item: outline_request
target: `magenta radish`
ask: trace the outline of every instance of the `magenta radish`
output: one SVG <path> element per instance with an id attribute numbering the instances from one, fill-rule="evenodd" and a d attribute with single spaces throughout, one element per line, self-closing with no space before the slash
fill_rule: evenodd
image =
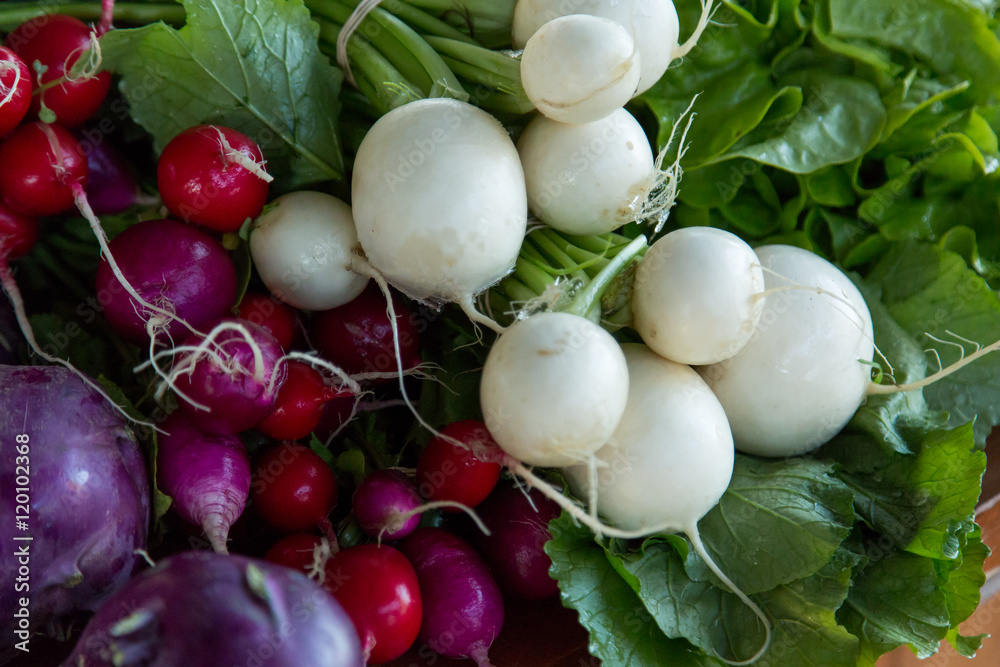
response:
<path id="1" fill-rule="evenodd" d="M 127 421 L 78 376 L 59 366 L 28 367 L 0 366 L 0 485 L 0 510 L 7 518 L 0 531 L 4 544 L 0 561 L 0 606 L 5 612 L 0 624 L 5 640 L 0 648 L 0 662 L 4 662 L 15 642 L 24 642 L 34 651 L 31 635 L 35 632 L 59 630 L 69 613 L 96 609 L 111 593 L 125 584 L 142 563 L 134 550 L 146 548 L 150 513 L 150 482 L 141 450 Z M 17 587 L 17 578 L 23 576 L 15 552 L 30 545 L 30 590 Z M 18 507 L 28 502 L 21 493 L 24 486 L 31 490 L 27 517 Z M 30 531 L 16 530 L 15 519 L 27 521 Z M 26 607 L 28 619 L 22 621 L 16 612 Z M 34 538 L 30 543 L 16 540 L 26 535 Z"/>
<path id="2" fill-rule="evenodd" d="M 397 540 L 407 536 L 417 529 L 420 522 L 419 510 L 423 501 L 413 481 L 404 473 L 395 469 L 383 469 L 369 474 L 356 489 L 352 498 L 352 509 L 362 530 L 371 537 L 382 540 Z"/>
<path id="3" fill-rule="evenodd" d="M 349 302 L 336 308 L 316 313 L 309 325 L 310 340 L 322 357 L 335 364 L 351 375 L 359 378 L 368 376 L 376 382 L 381 377 L 386 379 L 397 371 L 391 322 L 387 314 L 385 299 L 376 286 L 371 285 Z M 403 370 L 412 369 L 420 364 L 420 327 L 416 312 L 395 293 L 393 300 Z"/>
<path id="4" fill-rule="evenodd" d="M 163 149 L 157 165 L 157 185 L 164 204 L 172 214 L 185 221 L 204 226 L 217 232 L 236 232 L 248 218 L 253 219 L 259 215 L 267 199 L 269 182 L 273 179 L 263 170 L 263 157 L 257 144 L 247 136 L 233 129 L 216 125 L 200 125 L 185 130 L 173 138 Z"/>
<path id="5" fill-rule="evenodd" d="M 205 326 L 210 329 L 206 334 L 199 333 L 190 335 L 182 345 L 166 352 L 174 357 L 172 368 L 163 386 L 172 388 L 178 396 L 180 408 L 186 412 L 194 423 L 210 431 L 227 434 L 234 434 L 253 427 L 273 411 L 279 392 L 287 377 L 287 365 L 280 345 L 264 328 L 237 318 L 225 318 Z"/>
<path id="6" fill-rule="evenodd" d="M 0 45 L 0 139 L 12 130 L 23 120 L 31 104 L 32 78 L 29 69 L 22 59 L 14 51 Z"/>
<path id="7" fill-rule="evenodd" d="M 470 508 L 475 507 L 489 495 L 496 485 L 502 471 L 502 452 L 483 422 L 475 420 L 463 420 L 446 425 L 427 445 L 418 460 L 416 478 L 420 495 L 430 501 L 446 501 Z"/>
<path id="8" fill-rule="evenodd" d="M 418 635 L 423 617 L 421 590 L 414 568 L 403 554 L 388 545 L 365 544 L 343 549 L 334 554 L 327 563 L 324 586 L 338 600 L 352 620 L 359 635 L 367 664 L 379 664 L 398 658 L 412 646 Z"/>
<path id="9" fill-rule="evenodd" d="M 486 564 L 467 542 L 441 528 L 425 527 L 419 529 L 399 543 L 399 548 L 414 566 L 423 600 L 423 620 L 418 638 L 435 651 L 447 657 L 458 658 L 469 657 L 481 667 L 489 665 L 488 651 L 503 625 L 504 609 L 501 593 Z"/>
<path id="10" fill-rule="evenodd" d="M 109 248 L 124 276 L 144 300 L 174 315 L 170 319 L 158 312 L 148 312 L 129 295 L 114 274 L 109 263 L 103 257 L 96 274 L 97 298 L 110 325 L 126 340 L 139 344 L 150 341 L 150 330 L 178 340 L 186 335 L 186 325 L 200 329 L 211 322 L 226 315 L 236 299 L 237 284 L 235 267 L 229 255 L 217 239 L 189 225 L 173 220 L 149 220 L 133 225 L 112 240 Z"/>
<path id="11" fill-rule="evenodd" d="M 16 28 L 7 37 L 5 43 L 22 58 L 29 67 L 34 69 L 36 62 L 44 68 L 32 104 L 32 112 L 48 122 L 54 121 L 65 127 L 75 127 L 89 119 L 102 104 L 110 88 L 112 75 L 106 71 L 98 71 L 100 65 L 98 51 L 92 48 L 98 35 L 80 20 L 66 15 L 51 14 L 30 19 Z M 80 61 L 84 56 L 89 60 Z"/>
<path id="12" fill-rule="evenodd" d="M 160 560 L 157 565 L 136 577 L 110 599 L 86 625 L 73 653 L 64 664 L 110 667 L 114 665 L 183 665 L 187 667 L 214 667 L 237 664 L 265 664 L 269 667 L 297 667 L 324 665 L 342 667 L 362 667 L 364 663 L 356 631 L 340 604 L 300 572 L 262 560 L 203 552 L 186 552 Z"/>
<path id="13" fill-rule="evenodd" d="M 229 530 L 245 509 L 250 487 L 250 465 L 244 445 L 237 437 L 207 432 L 194 424 L 182 412 L 173 412 L 160 427 L 164 432 L 158 440 L 157 463 L 158 488 L 173 499 L 171 508 L 186 521 L 203 529 L 212 547 L 219 553 L 227 553 L 226 543 Z"/>
<path id="14" fill-rule="evenodd" d="M 139 187 L 133 174 L 134 170 L 124 157 L 105 137 L 101 131 L 87 128 L 73 132 L 87 158 L 88 170 L 88 180 L 85 190 L 87 198 L 94 213 L 98 215 L 115 214 L 124 211 L 139 201 L 140 195 Z M 97 140 L 91 141 L 90 137 L 95 135 Z"/>
<path id="15" fill-rule="evenodd" d="M 538 600 L 554 596 L 559 592 L 556 582 L 549 574 L 551 560 L 544 550 L 545 543 L 552 537 L 547 523 L 562 513 L 559 505 L 535 489 L 521 489 L 505 483 L 499 485 L 477 508 L 477 513 L 490 532 L 489 536 L 474 527 L 468 531 L 470 540 L 487 562 L 501 590 L 506 596 L 526 600 Z"/>
<path id="16" fill-rule="evenodd" d="M 352 300 L 364 289 L 369 279 L 352 270 L 352 257 L 359 244 L 351 207 L 333 195 L 312 191 L 298 191 L 283 195 L 272 201 L 250 227 L 249 246 L 254 265 L 261 279 L 274 296 L 294 307 L 309 310 L 321 310 L 338 307 Z"/>
<path id="17" fill-rule="evenodd" d="M 0 142 L 0 197 L 9 208 L 19 213 L 38 217 L 59 214 L 74 206 L 74 184 L 86 187 L 88 174 L 87 161 L 78 143 L 69 131 L 60 126 L 34 122 L 21 125 Z"/>
<path id="18" fill-rule="evenodd" d="M 304 532 L 319 527 L 329 534 L 333 531 L 327 516 L 337 504 L 338 490 L 336 479 L 330 467 L 308 447 L 293 443 L 281 443 L 266 450 L 254 463 L 252 485 L 252 501 L 256 513 L 271 527 L 286 533 Z"/>

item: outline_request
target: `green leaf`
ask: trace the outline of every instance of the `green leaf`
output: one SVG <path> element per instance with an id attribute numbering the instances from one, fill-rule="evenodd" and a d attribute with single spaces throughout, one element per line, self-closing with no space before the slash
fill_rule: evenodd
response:
<path id="1" fill-rule="evenodd" d="M 975 348 L 969 341 L 986 345 L 995 341 L 1000 328 L 1000 300 L 985 281 L 964 263 L 962 257 L 933 245 L 911 241 L 899 244 L 877 265 L 867 279 L 881 290 L 882 300 L 891 316 L 911 337 L 934 348 L 945 366 L 959 360 L 963 346 L 967 354 Z M 993 353 L 923 389 L 929 407 L 950 413 L 952 426 L 976 420 L 975 430 L 977 442 L 982 443 L 994 424 L 1000 423 L 1000 357 Z M 936 368 L 936 357 L 929 356 L 932 369 Z M 945 342 L 936 343 L 929 335 Z"/>
<path id="2" fill-rule="evenodd" d="M 575 525 L 571 517 L 564 514 L 549 523 L 553 537 L 544 547 L 553 563 L 550 572 L 558 582 L 564 606 L 577 610 L 581 623 L 590 633 L 589 651 L 607 667 L 652 667 L 668 664 L 674 667 L 711 667 L 719 664 L 701 654 L 685 641 L 667 638 L 660 630 L 633 590 L 612 565 L 605 550 L 596 543 L 588 529 Z"/>
<path id="3" fill-rule="evenodd" d="M 319 29 L 300 0 L 245 0 L 239 3 L 220 0 L 186 0 L 187 24 L 178 31 L 162 23 L 109 32 L 100 38 L 105 68 L 122 76 L 120 87 L 130 105 L 130 115 L 153 136 L 156 150 L 160 152 L 170 139 L 184 129 L 203 123 L 217 123 L 240 131 L 259 143 L 278 191 L 297 189 L 318 182 L 339 178 L 344 172 L 337 131 L 338 95 L 343 75 L 320 53 L 317 43 Z"/>
<path id="4" fill-rule="evenodd" d="M 779 461 L 769 461 L 738 455 L 736 469 L 729 487 L 718 504 L 698 524 L 707 548 L 722 570 L 748 594 L 765 591 L 815 573 L 829 561 L 848 534 L 854 521 L 853 494 L 833 473 L 831 464 L 807 458 L 791 458 Z"/>
<path id="5" fill-rule="evenodd" d="M 925 436 L 919 444 L 914 444 L 915 455 L 892 453 L 880 464 L 874 464 L 866 457 L 855 457 L 846 449 L 837 454 L 831 449 L 823 451 L 836 454 L 843 468 L 839 475 L 855 492 L 855 506 L 860 517 L 894 546 L 918 555 L 939 559 L 955 559 L 959 557 L 964 536 L 971 528 L 971 518 L 979 495 L 981 478 L 985 470 L 985 454 L 975 449 L 971 424 L 951 431 L 937 431 Z"/>

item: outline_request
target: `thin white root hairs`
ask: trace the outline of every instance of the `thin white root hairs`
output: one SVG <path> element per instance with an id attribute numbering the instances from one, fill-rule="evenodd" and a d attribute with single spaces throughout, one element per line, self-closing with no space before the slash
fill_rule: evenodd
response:
<path id="1" fill-rule="evenodd" d="M 640 190 L 640 194 L 630 203 L 629 208 L 633 212 L 632 219 L 636 221 L 645 220 L 654 220 L 654 233 L 659 233 L 666 221 L 679 193 L 679 185 L 683 175 L 683 171 L 680 162 L 688 149 L 687 136 L 695 116 L 692 109 L 699 95 L 695 95 L 686 109 L 674 123 L 666 143 L 657 155 L 653 169 Z M 664 170 L 661 165 L 673 143 L 678 129 L 686 117 L 688 119 L 680 135 L 676 160 Z"/>
<path id="2" fill-rule="evenodd" d="M 224 163 L 233 163 L 243 167 L 259 178 L 267 183 L 273 182 L 274 178 L 264 170 L 264 163 L 259 163 L 249 156 L 232 147 L 219 127 L 211 124 L 210 128 L 216 131 L 221 145 L 221 154 Z"/>

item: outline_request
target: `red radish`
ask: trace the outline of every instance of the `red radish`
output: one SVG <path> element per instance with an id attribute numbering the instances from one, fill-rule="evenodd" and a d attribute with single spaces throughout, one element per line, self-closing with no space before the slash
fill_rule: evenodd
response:
<path id="1" fill-rule="evenodd" d="M 38 240 L 39 228 L 38 220 L 33 217 L 16 213 L 0 202 L 0 261 L 8 261 L 19 258 L 27 254 Z"/>
<path id="2" fill-rule="evenodd" d="M 294 311 L 289 306 L 267 294 L 258 292 L 248 291 L 244 295 L 237 308 L 237 314 L 240 318 L 261 326 L 267 330 L 274 336 L 285 351 L 290 350 L 296 337 L 296 319 Z"/>
<path id="3" fill-rule="evenodd" d="M 218 125 L 200 125 L 188 129 L 175 136 L 162 151 L 157 166 L 158 189 L 165 205 L 175 216 L 220 232 L 233 232 L 239 230 L 245 220 L 255 218 L 260 214 L 267 199 L 269 177 L 263 169 L 263 157 L 259 148 L 253 140 L 238 131 Z"/>
<path id="4" fill-rule="evenodd" d="M 273 411 L 279 392 L 287 377 L 287 366 L 280 345 L 264 328 L 236 318 L 226 318 L 215 322 L 208 334 L 192 334 L 180 347 L 170 351 L 176 357 L 167 383 L 178 394 L 181 409 L 188 413 L 193 422 L 208 430 L 220 433 L 233 434 L 253 427 Z"/>
<path id="5" fill-rule="evenodd" d="M 253 505 L 261 518 L 273 528 L 288 533 L 303 532 L 320 527 L 329 528 L 328 514 L 337 504 L 337 484 L 332 470 L 320 457 L 307 447 L 293 443 L 282 443 L 265 451 L 257 461 L 253 472 L 252 491 Z"/>
<path id="6" fill-rule="evenodd" d="M 472 659 L 481 667 L 489 665 L 488 651 L 503 625 L 504 609 L 501 593 L 486 564 L 467 542 L 440 528 L 425 527 L 420 528 L 401 542 L 398 547 L 414 566 L 423 600 L 423 620 L 418 637 L 433 650 L 447 657 Z"/>
<path id="7" fill-rule="evenodd" d="M 365 544 L 337 551 L 327 563 L 324 587 L 330 591 L 351 617 L 362 643 L 367 664 L 380 664 L 397 658 L 411 647 L 420 631 L 423 614 L 421 592 L 414 568 L 403 554 L 388 545 Z"/>
<path id="8" fill-rule="evenodd" d="M 103 103 L 111 84 L 111 75 L 108 71 L 97 72 L 99 62 L 91 48 L 97 36 L 91 28 L 76 18 L 58 14 L 51 14 L 30 19 L 16 28 L 6 38 L 6 45 L 18 54 L 30 68 L 36 68 L 36 61 L 45 69 L 39 76 L 40 85 L 35 91 L 31 107 L 34 114 L 39 114 L 42 102 L 54 115 L 56 121 L 65 127 L 74 127 L 88 120 Z M 71 70 L 89 50 L 91 59 L 79 75 L 72 75 Z"/>
<path id="9" fill-rule="evenodd" d="M 29 69 L 22 59 L 14 51 L 0 45 L 0 138 L 15 128 L 25 116 L 31 104 L 32 81 Z"/>
<path id="10" fill-rule="evenodd" d="M 245 508 L 250 485 L 250 465 L 244 446 L 236 436 L 210 433 L 198 428 L 183 413 L 173 412 L 161 426 L 164 433 L 158 440 L 157 461 L 157 476 L 160 489 L 173 499 L 172 508 L 186 521 L 202 527 L 214 549 L 220 553 L 227 553 L 226 542 L 229 529 Z"/>
<path id="11" fill-rule="evenodd" d="M 305 363 L 297 361 L 287 361 L 288 372 L 287 377 L 277 395 L 276 405 L 271 413 L 256 425 L 256 429 L 272 439 L 292 441 L 301 439 L 309 435 L 320 422 L 324 404 L 329 400 L 344 393 L 327 385 L 318 371 Z"/>
<path id="12" fill-rule="evenodd" d="M 422 505 L 423 501 L 413 481 L 404 473 L 395 469 L 385 469 L 374 472 L 367 476 L 357 488 L 352 498 L 352 508 L 362 530 L 371 537 L 387 540 L 396 540 L 407 536 L 417 528 L 420 522 L 420 514 L 413 512 Z"/>
<path id="13" fill-rule="evenodd" d="M 114 214 L 122 212 L 137 202 L 140 192 L 131 166 L 120 152 L 105 139 L 104 134 L 97 130 L 87 130 L 73 132 L 87 158 L 88 170 L 88 181 L 85 191 L 92 210 L 96 215 Z M 95 142 L 89 138 L 97 133 Z"/>
<path id="14" fill-rule="evenodd" d="M 386 310 L 386 301 L 376 285 L 369 285 L 361 294 L 343 306 L 317 313 L 310 325 L 311 340 L 321 355 L 353 376 L 368 373 L 382 374 L 386 379 L 397 374 L 397 364 L 394 351 L 392 329 Z M 400 349 L 404 370 L 419 365 L 419 330 L 417 316 L 409 307 L 398 298 L 394 298 Z"/>
<path id="15" fill-rule="evenodd" d="M 441 435 L 431 439 L 417 463 L 417 477 L 419 493 L 425 498 L 434 501 L 452 501 L 473 508 L 487 497 L 496 485 L 502 470 L 501 459 L 502 453 L 483 423 L 475 420 L 465 420 L 449 424 L 440 430 Z M 445 438 L 451 438 L 467 445 L 467 450 L 456 445 Z"/>
<path id="16" fill-rule="evenodd" d="M 344 396 L 331 399 L 324 404 L 320 421 L 314 431 L 320 440 L 327 441 L 336 436 L 354 417 L 358 411 L 359 400 L 357 396 Z"/>
<path id="17" fill-rule="evenodd" d="M 22 214 L 39 217 L 61 213 L 74 206 L 73 184 L 78 184 L 85 187 L 88 175 L 87 161 L 76 140 L 69 131 L 60 126 L 34 122 L 20 126 L 0 143 L 0 196 L 11 209 Z"/>
<path id="18" fill-rule="evenodd" d="M 478 515 L 490 531 L 488 535 L 477 529 L 469 529 L 470 540 L 487 562 L 502 592 L 507 596 L 527 600 L 536 600 L 551 597 L 559 593 L 556 582 L 549 574 L 551 560 L 544 550 L 545 543 L 552 537 L 548 527 L 549 521 L 562 513 L 560 506 L 536 489 L 519 489 L 509 484 L 501 484 L 477 508 Z"/>
<path id="19" fill-rule="evenodd" d="M 150 340 L 150 325 L 172 337 L 178 337 L 186 331 L 185 323 L 198 329 L 227 314 L 236 298 L 237 282 L 235 266 L 230 256 L 217 239 L 193 227 L 174 220 L 149 220 L 134 225 L 113 239 L 109 247 L 124 275 L 143 299 L 174 314 L 176 318 L 168 320 L 158 313 L 149 313 L 133 299 L 114 275 L 106 259 L 102 259 L 96 274 L 97 298 L 112 328 L 130 342 L 141 344 Z"/>

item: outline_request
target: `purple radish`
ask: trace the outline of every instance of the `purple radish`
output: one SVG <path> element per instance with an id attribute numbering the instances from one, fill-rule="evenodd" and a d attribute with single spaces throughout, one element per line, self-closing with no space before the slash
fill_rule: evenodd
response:
<path id="1" fill-rule="evenodd" d="M 488 563 L 502 592 L 509 597 L 527 600 L 538 600 L 554 596 L 559 592 L 556 582 L 549 574 L 551 560 L 544 550 L 545 543 L 552 537 L 548 527 L 549 521 L 562 513 L 559 505 L 536 489 L 522 490 L 507 484 L 500 484 L 476 509 L 480 518 L 490 531 L 489 536 L 472 526 L 469 531 L 469 539 Z"/>
<path id="2" fill-rule="evenodd" d="M 374 472 L 366 477 L 355 491 L 352 501 L 353 510 L 360 526 L 365 533 L 374 538 L 388 540 L 399 540 L 409 535 L 418 527 L 421 518 L 419 512 L 410 513 L 422 506 L 423 501 L 413 481 L 403 472 L 393 469 L 387 469 Z"/>
<path id="3" fill-rule="evenodd" d="M 169 384 L 179 394 L 180 406 L 199 427 L 218 433 L 234 434 L 251 428 L 270 414 L 274 409 L 279 391 L 287 378 L 287 364 L 283 357 L 283 351 L 277 340 L 264 327 L 236 318 L 225 318 L 211 324 L 208 335 L 194 334 L 177 350 Z"/>
<path id="4" fill-rule="evenodd" d="M 63 664 L 68 666 L 109 667 L 216 667 L 240 664 L 273 667 L 303 667 L 308 665 L 336 667 L 360 667 L 364 666 L 359 638 L 349 617 L 337 601 L 313 581 L 293 569 L 256 559 L 203 552 L 188 552 L 162 559 L 155 567 L 134 578 L 102 607 L 85 627 L 72 654 Z"/>
<path id="5" fill-rule="evenodd" d="M 96 215 L 107 215 L 116 214 L 126 210 L 136 203 L 140 192 L 131 166 L 121 153 L 107 140 L 103 133 L 95 128 L 87 128 L 74 132 L 86 156 L 88 167 L 88 179 L 85 191 L 92 210 Z"/>
<path id="6" fill-rule="evenodd" d="M 59 631 L 63 621 L 76 611 L 94 611 L 104 599 L 127 582 L 141 562 L 134 550 L 146 548 L 150 511 L 148 476 L 140 448 L 126 420 L 95 390 L 67 368 L 0 366 L 0 493 L 0 514 L 6 518 L 0 531 L 3 544 L 0 562 L 0 609 L 5 610 L 0 624 L 5 640 L 0 651 L 0 665 L 19 642 L 27 646 L 34 631 Z M 26 567 L 21 555 L 25 555 L 31 563 Z"/>
<path id="7" fill-rule="evenodd" d="M 173 314 L 172 318 L 143 308 L 128 293 L 104 257 L 98 267 L 96 281 L 97 298 L 111 327 L 129 342 L 146 345 L 150 339 L 149 326 L 175 339 L 183 338 L 188 330 L 185 324 L 198 329 L 210 322 L 228 314 L 236 299 L 237 287 L 236 271 L 232 259 L 219 240 L 184 223 L 165 219 L 140 222 L 118 235 L 109 245 L 109 249 L 122 273 L 142 299 Z"/>
<path id="8" fill-rule="evenodd" d="M 410 560 L 416 571 L 424 606 L 423 620 L 418 638 L 439 654 L 453 658 L 471 657 L 480 667 L 489 666 L 488 651 L 503 626 L 504 608 L 501 593 L 486 564 L 468 543 L 443 529 L 425 526 L 417 530 L 399 543 L 398 547 Z"/>
<path id="9" fill-rule="evenodd" d="M 171 414 L 160 427 L 165 433 L 159 437 L 157 457 L 157 479 L 160 490 L 173 499 L 171 507 L 186 521 L 202 528 L 216 552 L 227 553 L 226 545 L 229 529 L 245 509 L 250 487 L 250 463 L 244 446 L 236 435 L 223 435 L 207 432 L 192 424 L 185 413 L 178 411 Z"/>

